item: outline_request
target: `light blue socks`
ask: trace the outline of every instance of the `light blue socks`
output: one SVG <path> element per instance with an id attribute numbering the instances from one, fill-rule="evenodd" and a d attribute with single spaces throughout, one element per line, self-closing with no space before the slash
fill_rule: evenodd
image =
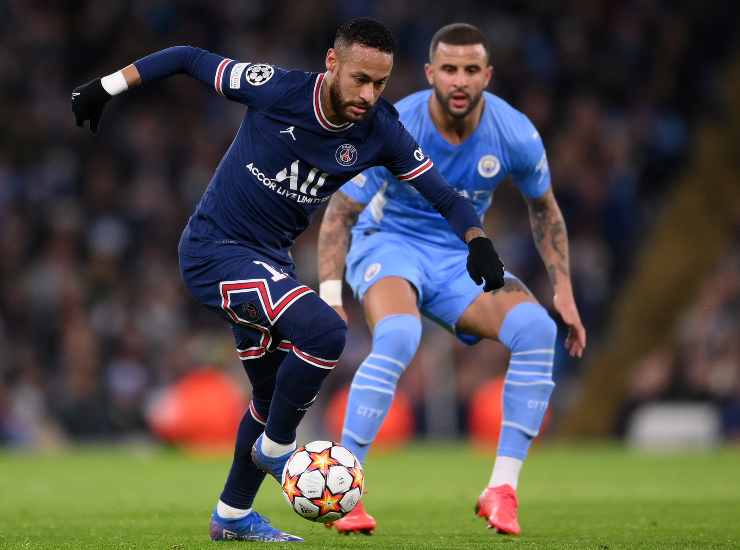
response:
<path id="1" fill-rule="evenodd" d="M 503 396 L 503 419 L 497 455 L 512 457 L 521 460 L 525 460 L 531 442 L 538 434 L 554 386 L 553 373 L 554 348 L 557 326 L 541 305 L 533 303 L 522 303 L 513 308 L 504 319 L 499 334 L 499 340 L 512 352 L 505 380 Z"/>
<path id="2" fill-rule="evenodd" d="M 373 335 L 373 344 L 371 352 L 356 371 L 351 385 L 342 435 L 342 444 L 352 451 L 363 464 L 369 447 L 376 436 L 391 405 L 399 378 L 413 358 L 420 342 L 422 327 L 420 320 L 412 315 L 400 314 L 386 317 L 377 323 Z"/>
<path id="3" fill-rule="evenodd" d="M 552 377 L 556 326 L 543 307 L 533 303 L 523 303 L 512 309 L 506 317 L 499 332 L 499 339 L 512 353 L 505 381 L 503 401 L 503 422 L 497 455 L 524 460 L 533 439 L 538 434 L 554 385 Z M 342 444 L 349 448 L 363 463 L 369 448 L 377 434 L 391 405 L 398 381 L 418 348 L 422 328 L 420 320 L 411 315 L 394 315 L 382 319 L 375 327 L 372 350 L 357 370 L 352 382 L 342 435 Z"/>

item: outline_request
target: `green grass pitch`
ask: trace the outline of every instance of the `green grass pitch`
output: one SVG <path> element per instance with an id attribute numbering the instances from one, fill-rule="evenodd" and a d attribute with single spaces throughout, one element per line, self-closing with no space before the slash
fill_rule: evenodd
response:
<path id="1" fill-rule="evenodd" d="M 364 501 L 380 523 L 375 536 L 342 536 L 298 517 L 285 504 L 274 481 L 267 479 L 256 502 L 256 509 L 272 518 L 273 523 L 307 539 L 300 548 L 480 549 L 496 547 L 514 549 L 740 548 L 740 449 L 677 454 L 646 455 L 605 446 L 540 446 L 533 450 L 523 472 L 520 488 L 520 519 L 524 535 L 519 538 L 496 536 L 472 513 L 474 501 L 490 475 L 491 457 L 462 445 L 416 445 L 392 454 L 372 456 L 366 470 L 369 492 Z M 0 453 L 0 549 L 160 549 L 179 550 L 261 546 L 256 543 L 211 543 L 207 537 L 208 517 L 228 469 L 228 458 L 196 458 L 164 449 L 98 449 L 92 448 L 50 455 Z"/>

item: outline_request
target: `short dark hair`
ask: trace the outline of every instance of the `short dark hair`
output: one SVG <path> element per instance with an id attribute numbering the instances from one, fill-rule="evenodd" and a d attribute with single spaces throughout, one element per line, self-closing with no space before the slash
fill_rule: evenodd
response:
<path id="1" fill-rule="evenodd" d="M 430 44 L 429 55 L 430 63 L 440 42 L 452 45 L 468 45 L 481 44 L 484 48 L 487 58 L 490 58 L 488 43 L 483 33 L 475 26 L 465 23 L 453 23 L 445 26 L 438 30 L 433 37 Z"/>
<path id="2" fill-rule="evenodd" d="M 394 55 L 396 47 L 395 40 L 390 30 L 380 22 L 371 18 L 355 18 L 344 23 L 337 28 L 334 40 L 334 48 L 350 46 L 353 44 L 358 44 Z"/>

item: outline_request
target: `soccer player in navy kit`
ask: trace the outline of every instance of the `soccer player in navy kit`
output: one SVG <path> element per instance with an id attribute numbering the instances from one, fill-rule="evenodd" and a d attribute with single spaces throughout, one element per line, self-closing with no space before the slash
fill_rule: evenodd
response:
<path id="1" fill-rule="evenodd" d="M 471 204 L 448 186 L 424 152 L 399 122 L 397 110 L 380 97 L 392 70 L 394 42 L 389 30 L 377 21 L 362 18 L 341 25 L 326 58 L 326 72 L 320 74 L 279 68 L 268 64 L 242 63 L 189 46 L 173 47 L 151 54 L 115 73 L 89 82 L 73 90 L 72 106 L 78 126 L 89 120 L 92 132 L 96 131 L 104 106 L 111 97 L 137 85 L 181 73 L 191 75 L 227 98 L 249 105 L 249 110 L 182 235 L 179 248 L 181 274 L 187 286 L 201 303 L 220 312 L 232 326 L 238 354 L 252 384 L 252 398 L 238 431 L 233 464 L 209 525 L 212 540 L 298 541 L 302 539 L 274 528 L 250 506 L 266 471 L 279 480 L 284 466 L 296 446 L 296 427 L 317 395 L 323 381 L 336 364 L 345 344 L 346 322 L 312 290 L 296 280 L 289 251 L 296 237 L 307 227 L 312 213 L 349 179 L 375 164 L 384 166 L 400 180 L 411 184 L 448 220 L 455 233 L 468 244 L 467 267 L 471 277 L 490 291 L 503 286 L 503 267 Z"/>
<path id="2" fill-rule="evenodd" d="M 341 442 L 365 464 L 365 456 L 390 407 L 399 378 L 415 354 L 421 335 L 420 312 L 457 334 L 468 345 L 484 338 L 498 340 L 512 352 L 503 390 L 503 419 L 496 459 L 490 482 L 478 500 L 477 511 L 497 533 L 520 534 L 516 490 L 520 471 L 532 440 L 538 433 L 554 384 L 552 380 L 556 326 L 546 311 L 515 276 L 507 272 L 504 289 L 492 295 L 476 284 L 460 268 L 460 257 L 466 253 L 443 219 L 414 192 L 380 166 L 356 177 L 331 198 L 319 234 L 319 268 L 322 296 L 341 311 L 341 280 L 346 254 L 347 280 L 362 303 L 373 334 L 372 349 L 355 374 L 350 391 Z M 547 160 L 541 137 L 527 117 L 493 94 L 484 91 L 492 75 L 485 38 L 477 28 L 466 24 L 454 24 L 441 28 L 432 39 L 426 72 L 431 88 L 406 97 L 396 104 L 402 122 L 427 152 L 431 153 L 444 177 L 472 201 L 481 218 L 490 206 L 495 188 L 510 176 L 528 203 L 535 242 L 549 274 L 554 291 L 553 304 L 570 330 L 565 344 L 572 356 L 581 356 L 586 344 L 586 332 L 578 315 L 570 279 L 568 244 L 565 224 L 552 191 Z M 333 524 L 341 532 L 371 532 L 377 524 L 360 503 L 351 513 Z M 353 229 L 350 252 L 346 251 L 350 228 L 361 214 Z"/>

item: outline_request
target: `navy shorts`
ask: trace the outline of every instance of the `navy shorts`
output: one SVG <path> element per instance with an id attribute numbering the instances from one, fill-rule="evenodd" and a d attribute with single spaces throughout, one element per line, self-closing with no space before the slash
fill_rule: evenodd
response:
<path id="1" fill-rule="evenodd" d="M 183 238 L 179 247 L 179 258 L 181 275 L 190 292 L 204 305 L 220 313 L 223 318 L 230 323 L 235 337 L 238 354 L 241 360 L 257 359 L 274 350 L 290 351 L 291 347 L 286 337 L 289 332 L 281 321 L 284 315 L 294 303 L 314 291 L 296 279 L 293 265 L 277 262 L 264 254 L 243 244 L 231 242 L 196 242 Z"/>

